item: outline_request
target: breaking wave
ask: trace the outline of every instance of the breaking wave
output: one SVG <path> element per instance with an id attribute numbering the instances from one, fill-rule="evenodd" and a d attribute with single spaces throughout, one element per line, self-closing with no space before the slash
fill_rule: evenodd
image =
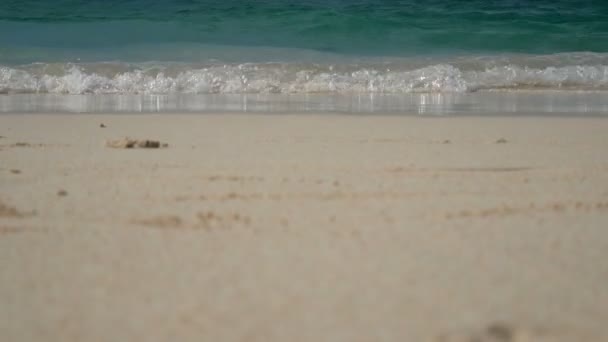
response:
<path id="1" fill-rule="evenodd" d="M 322 65 L 318 64 L 276 63 L 213 64 L 206 65 L 166 64 L 145 63 L 136 65 L 116 62 L 83 64 L 65 63 L 57 64 L 39 63 L 22 66 L 0 66 L 0 93 L 105 94 L 171 94 L 175 93 L 220 94 L 276 93 L 281 94 L 314 93 L 340 94 L 359 93 L 384 93 L 389 94 L 412 93 L 462 93 L 483 90 L 508 90 L 531 89 L 554 90 L 608 90 L 608 64 L 584 65 L 531 66 L 508 63 L 488 65 L 465 63 L 439 63 L 427 65 L 405 66 L 391 63 Z"/>

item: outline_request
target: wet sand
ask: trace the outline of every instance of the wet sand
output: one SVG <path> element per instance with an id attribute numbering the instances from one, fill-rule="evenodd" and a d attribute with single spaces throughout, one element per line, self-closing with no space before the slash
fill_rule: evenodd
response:
<path id="1" fill-rule="evenodd" d="M 7 341 L 122 341 L 320 341 L 525 341 L 608 341 L 608 261 L 608 120 L 595 118 L 494 117 L 432 118 L 387 116 L 307 115 L 98 115 L 0 115 L 0 340 Z M 159 141 L 159 148 L 112 148 L 108 142 L 127 137 Z"/>

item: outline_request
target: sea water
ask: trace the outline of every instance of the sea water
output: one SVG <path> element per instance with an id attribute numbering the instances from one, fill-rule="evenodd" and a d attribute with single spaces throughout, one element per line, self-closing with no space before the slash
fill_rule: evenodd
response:
<path id="1" fill-rule="evenodd" d="M 604 101 L 608 92 L 608 1 L 534 0 L 457 1 L 371 0 L 120 0 L 1 0 L 0 5 L 0 111 L 38 110 L 98 111 L 219 111 L 247 111 L 251 110 L 436 112 L 477 111 L 501 112 L 514 107 L 497 104 L 531 101 L 525 107 L 537 112 L 606 112 Z M 455 105 L 463 102 L 471 104 L 464 109 Z"/>

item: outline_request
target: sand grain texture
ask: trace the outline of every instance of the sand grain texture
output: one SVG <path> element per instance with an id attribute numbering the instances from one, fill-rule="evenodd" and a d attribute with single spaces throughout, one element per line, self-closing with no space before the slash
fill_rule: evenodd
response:
<path id="1" fill-rule="evenodd" d="M 377 341 L 608 341 L 608 262 L 608 120 L 587 118 L 427 118 L 387 116 L 291 115 L 4 115 L 0 116 L 1 154 L 0 201 L 0 341 Z M 131 134 L 170 143 L 172 148 L 124 153 L 99 143 Z"/>

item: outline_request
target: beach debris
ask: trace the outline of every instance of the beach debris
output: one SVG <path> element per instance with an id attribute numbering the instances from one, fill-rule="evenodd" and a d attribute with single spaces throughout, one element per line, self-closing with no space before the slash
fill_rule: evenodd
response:
<path id="1" fill-rule="evenodd" d="M 17 169 L 11 169 L 10 172 L 14 174 L 20 174 L 21 172 L 21 170 Z"/>
<path id="2" fill-rule="evenodd" d="M 122 139 L 114 140 L 110 140 L 106 141 L 106 147 L 115 148 L 131 149 L 134 148 L 149 148 L 153 149 L 160 148 L 164 148 L 168 147 L 168 143 L 162 143 L 156 140 L 142 139 L 133 139 L 128 137 Z"/>
<path id="3" fill-rule="evenodd" d="M 68 192 L 67 191 L 62 189 L 63 190 L 59 190 L 57 193 L 57 196 L 64 197 L 68 195 Z"/>
<path id="4" fill-rule="evenodd" d="M 103 123 L 102 123 L 98 126 L 101 128 L 106 128 L 106 125 Z"/>
<path id="5" fill-rule="evenodd" d="M 25 142 L 18 142 L 14 144 L 11 146 L 18 147 L 30 147 L 31 145 L 29 143 Z"/>
<path id="6" fill-rule="evenodd" d="M 448 139 L 447 139 L 443 141 L 442 144 L 451 144 L 451 141 Z"/>
<path id="7" fill-rule="evenodd" d="M 498 144 L 503 144 L 508 142 L 505 138 L 501 138 L 497 140 L 494 142 Z"/>

